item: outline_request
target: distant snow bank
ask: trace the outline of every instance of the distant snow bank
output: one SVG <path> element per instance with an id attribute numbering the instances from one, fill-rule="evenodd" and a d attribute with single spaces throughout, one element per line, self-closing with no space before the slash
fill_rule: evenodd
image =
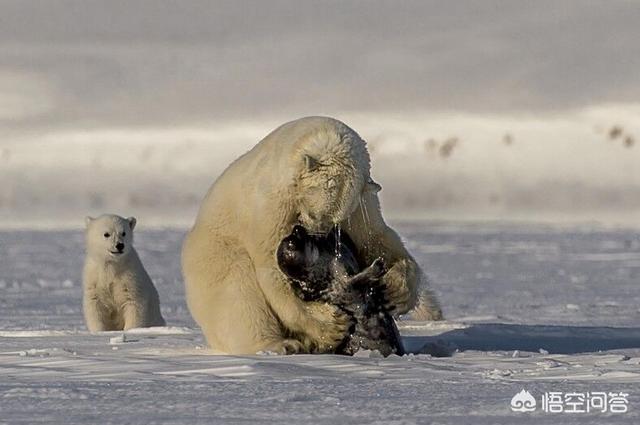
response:
<path id="1" fill-rule="evenodd" d="M 475 115 L 458 113 L 362 114 L 351 113 L 337 116 L 358 131 L 368 142 L 372 157 L 374 178 L 383 185 L 382 198 L 386 213 L 390 216 L 432 218 L 540 219 L 545 217 L 632 223 L 640 210 L 640 105 L 605 105 L 598 107 L 548 116 Z M 193 221 L 199 204 L 210 185 L 225 167 L 286 119 L 273 119 L 260 121 L 231 121 L 199 126 L 163 128 L 115 128 L 62 130 L 20 136 L 0 142 L 0 227 L 81 226 L 83 216 L 108 211 L 140 215 L 144 224 L 188 226 Z"/>

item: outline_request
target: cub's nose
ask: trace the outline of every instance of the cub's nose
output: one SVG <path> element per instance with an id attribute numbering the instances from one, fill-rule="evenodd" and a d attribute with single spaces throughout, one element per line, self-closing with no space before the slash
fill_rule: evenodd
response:
<path id="1" fill-rule="evenodd" d="M 120 242 L 116 244 L 116 249 L 120 252 L 122 252 L 125 246 L 124 243 Z"/>

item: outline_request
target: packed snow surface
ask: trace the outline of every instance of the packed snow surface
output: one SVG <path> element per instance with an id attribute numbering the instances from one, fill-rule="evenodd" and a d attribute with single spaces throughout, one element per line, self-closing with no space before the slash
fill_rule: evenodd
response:
<path id="1" fill-rule="evenodd" d="M 168 327 L 88 334 L 82 320 L 80 276 L 83 258 L 82 231 L 0 231 L 0 423 L 102 423 L 106 424 L 197 423 L 457 423 L 470 424 L 553 423 L 638 423 L 640 402 L 640 294 L 637 287 L 640 276 L 640 231 L 583 226 L 553 226 L 426 222 L 394 223 L 419 262 L 424 266 L 444 307 L 447 321 L 439 323 L 400 321 L 399 326 L 410 356 L 382 358 L 375 352 L 361 352 L 353 357 L 322 355 L 279 356 L 275 355 L 227 356 L 207 347 L 185 304 L 178 254 L 186 229 L 140 230 L 136 243 L 140 256 L 158 289 Z M 547 413 L 542 410 L 541 397 L 550 392 L 586 394 L 596 392 L 627 393 L 628 413 Z M 510 399 L 525 389 L 539 402 L 536 411 L 529 413 L 513 412 Z"/>

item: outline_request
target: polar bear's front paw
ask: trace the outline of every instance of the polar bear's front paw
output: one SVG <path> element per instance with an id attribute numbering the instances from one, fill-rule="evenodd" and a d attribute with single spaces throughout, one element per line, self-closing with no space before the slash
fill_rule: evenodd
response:
<path id="1" fill-rule="evenodd" d="M 305 330 L 312 344 L 311 351 L 322 353 L 334 353 L 347 336 L 353 325 L 351 317 L 338 310 L 334 307 L 327 304 L 315 304 L 312 308 L 312 317 L 315 319 L 313 324 Z"/>
<path id="2" fill-rule="evenodd" d="M 284 355 L 288 355 L 302 353 L 306 351 L 302 342 L 294 339 L 283 339 L 274 342 L 266 347 L 266 351 L 280 354 Z"/>

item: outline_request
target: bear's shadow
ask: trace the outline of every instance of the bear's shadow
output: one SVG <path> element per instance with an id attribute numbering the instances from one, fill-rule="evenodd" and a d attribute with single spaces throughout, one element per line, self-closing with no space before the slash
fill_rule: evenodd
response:
<path id="1" fill-rule="evenodd" d="M 484 323 L 471 325 L 465 328 L 451 330 L 434 336 L 402 336 L 403 343 L 407 352 L 417 354 L 429 354 L 435 357 L 445 357 L 450 356 L 457 351 L 500 351 L 547 352 L 551 354 L 577 354 L 622 349 L 640 349 L 640 328 L 563 326 L 553 325 L 529 325 Z"/>

